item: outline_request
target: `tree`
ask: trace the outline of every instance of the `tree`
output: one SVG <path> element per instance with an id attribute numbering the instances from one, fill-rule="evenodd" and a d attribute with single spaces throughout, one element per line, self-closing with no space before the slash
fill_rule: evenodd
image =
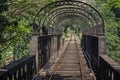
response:
<path id="1" fill-rule="evenodd" d="M 115 14 L 116 18 L 120 18 L 120 1 L 118 0 L 109 0 L 108 5 L 109 3 L 110 8 Z"/>
<path id="2" fill-rule="evenodd" d="M 29 54 L 29 43 L 31 32 L 32 26 L 32 22 L 35 16 L 40 9 L 45 5 L 51 2 L 56 1 L 54 0 L 0 0 L 0 57 L 1 55 L 0 65 L 1 67 L 1 63 L 3 65 L 7 64 L 6 63 L 9 59 L 10 55 L 13 55 L 15 60 L 17 60 L 24 56 Z"/>
<path id="3" fill-rule="evenodd" d="M 108 55 L 115 60 L 120 63 L 120 59 L 119 61 L 120 55 L 120 44 L 119 46 L 120 42 L 120 21 L 119 17 L 120 11 L 119 13 L 120 5 L 120 1 L 116 0 L 111 0 L 107 1 L 107 0 L 106 1 L 102 0 L 98 0 L 100 1 L 96 2 L 100 4 L 96 4 L 99 6 L 99 10 L 103 17 L 105 22 L 105 28 L 106 42 L 107 46 L 106 47 L 107 55 Z"/>

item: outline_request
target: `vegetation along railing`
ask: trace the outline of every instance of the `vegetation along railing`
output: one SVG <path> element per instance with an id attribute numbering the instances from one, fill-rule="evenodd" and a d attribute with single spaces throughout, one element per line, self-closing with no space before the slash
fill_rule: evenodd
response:
<path id="1" fill-rule="evenodd" d="M 100 70 L 100 76 L 101 80 L 120 80 L 120 65 L 106 55 L 101 55 L 100 58 L 100 67 L 99 72 Z"/>
<path id="2" fill-rule="evenodd" d="M 31 80 L 35 74 L 36 72 L 36 68 L 35 63 L 36 65 L 35 60 L 35 56 L 33 55 L 30 55 L 26 56 L 17 61 L 14 62 L 10 64 L 5 66 L 1 69 L 0 70 L 0 80 Z"/>

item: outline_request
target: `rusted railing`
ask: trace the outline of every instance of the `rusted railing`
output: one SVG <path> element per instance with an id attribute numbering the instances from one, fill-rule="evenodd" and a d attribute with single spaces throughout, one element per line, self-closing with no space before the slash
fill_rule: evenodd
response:
<path id="1" fill-rule="evenodd" d="M 36 68 L 35 64 L 36 66 L 35 59 L 35 55 L 30 55 L 26 56 L 21 59 L 10 64 L 5 66 L 1 69 L 0 70 L 0 80 L 32 80 L 32 79 L 36 72 Z"/>
<path id="2" fill-rule="evenodd" d="M 99 70 L 100 72 L 100 76 L 101 80 L 120 80 L 120 65 L 116 62 L 110 58 L 106 55 L 101 55 L 100 58 L 100 66 L 99 64 L 100 68 Z"/>

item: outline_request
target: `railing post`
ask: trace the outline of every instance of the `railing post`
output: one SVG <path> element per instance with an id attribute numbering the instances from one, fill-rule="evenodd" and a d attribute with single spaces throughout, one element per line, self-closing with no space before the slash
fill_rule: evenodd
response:
<path id="1" fill-rule="evenodd" d="M 39 61 L 38 48 L 38 39 L 39 35 L 33 35 L 30 42 L 30 55 L 35 55 L 36 57 L 36 70 L 38 73 L 39 70 L 39 68 L 38 61 L 39 63 L 38 59 Z"/>
<path id="2" fill-rule="evenodd" d="M 98 39 L 98 45 L 99 43 L 98 48 L 99 52 L 98 50 L 99 55 L 101 55 L 105 54 L 106 50 L 105 52 L 106 48 L 105 50 L 106 45 L 105 36 L 99 36 Z"/>
<path id="3" fill-rule="evenodd" d="M 60 47 L 61 49 L 64 44 L 64 39 L 62 38 L 62 34 L 60 37 Z"/>

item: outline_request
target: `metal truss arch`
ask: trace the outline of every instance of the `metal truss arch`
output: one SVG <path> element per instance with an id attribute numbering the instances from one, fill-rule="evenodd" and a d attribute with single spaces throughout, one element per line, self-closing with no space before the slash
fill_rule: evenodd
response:
<path id="1" fill-rule="evenodd" d="M 53 19 L 58 19 L 54 17 L 56 17 L 57 14 L 57 17 L 62 17 L 58 15 L 65 13 L 69 14 L 69 11 L 70 13 L 75 15 L 75 13 L 77 14 L 81 14 L 77 16 L 82 16 L 87 17 L 89 22 L 93 22 L 92 24 L 93 24 L 92 28 L 88 30 L 92 30 L 88 32 L 94 31 L 92 32 L 96 35 L 100 35 L 98 34 L 104 35 L 104 23 L 103 19 L 101 15 L 95 8 L 88 4 L 83 2 L 77 1 L 72 1 L 66 0 L 64 1 L 60 1 L 54 2 L 49 4 L 44 7 L 39 11 L 38 12 L 35 17 L 33 21 L 33 28 L 35 23 L 37 25 L 40 27 L 41 27 L 45 24 L 51 23 L 53 21 L 51 20 L 56 21 Z M 94 21 L 95 23 L 96 21 L 96 25 L 94 25 Z"/>

